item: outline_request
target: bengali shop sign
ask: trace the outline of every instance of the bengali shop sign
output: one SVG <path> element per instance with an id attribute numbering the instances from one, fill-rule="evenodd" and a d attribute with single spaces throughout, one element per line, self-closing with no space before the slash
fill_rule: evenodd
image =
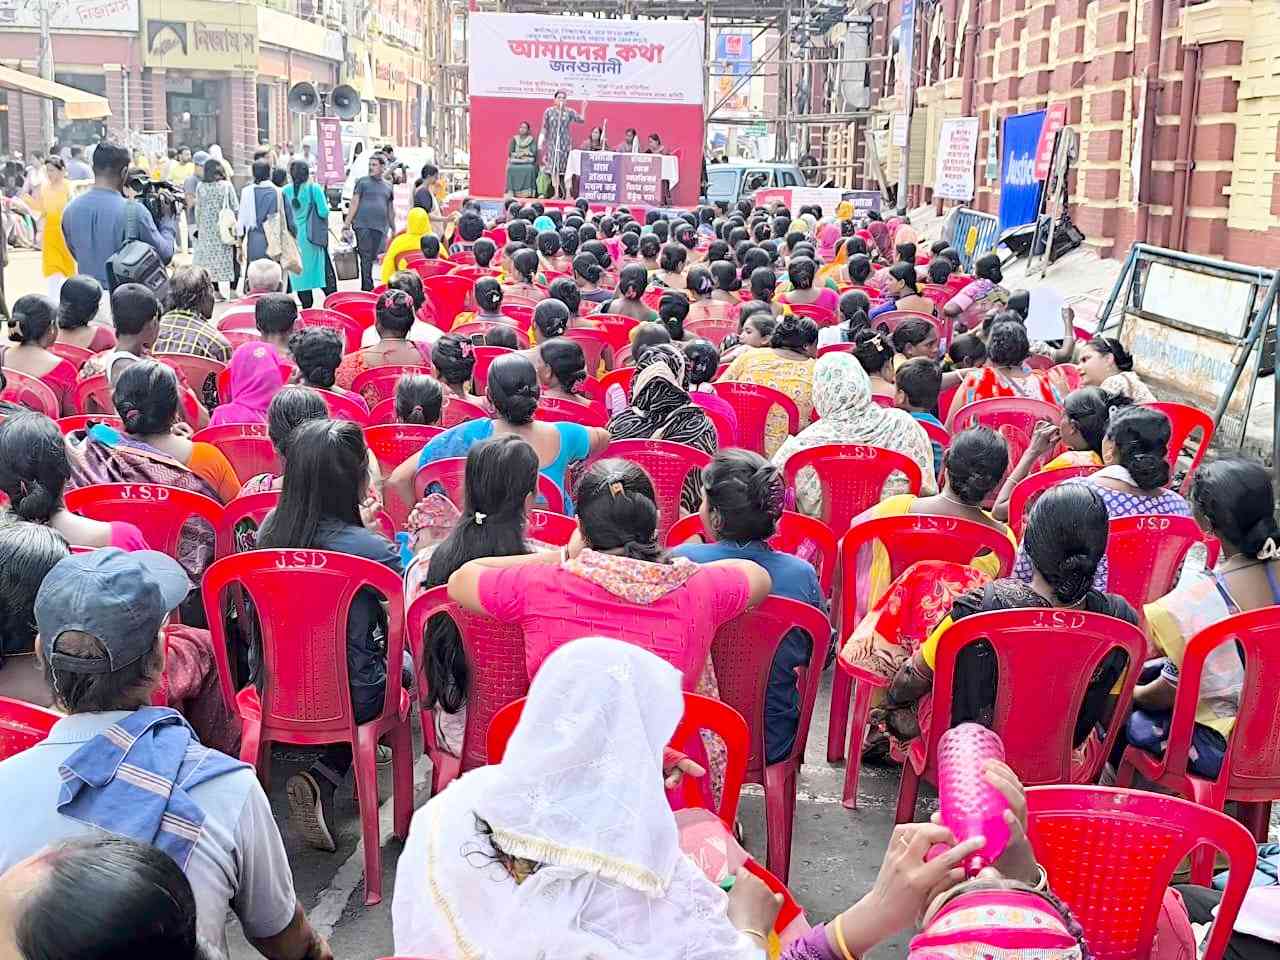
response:
<path id="1" fill-rule="evenodd" d="M 966 117 L 943 120 L 941 128 L 934 184 L 934 197 L 951 200 L 969 200 L 974 196 L 975 180 L 974 172 L 979 124 L 978 117 Z"/>
<path id="2" fill-rule="evenodd" d="M 551 100 L 559 89 L 567 92 L 571 102 L 583 99 L 625 102 L 703 104 L 703 27 L 700 20 L 647 21 L 478 12 L 470 14 L 470 96 Z"/>
<path id="3" fill-rule="evenodd" d="M 0 5 L 0 26 L 14 26 L 38 28 L 40 23 L 39 7 L 43 4 L 50 4 L 50 28 L 58 30 L 103 30 L 136 31 L 139 23 L 139 0 L 66 0 L 60 3 L 44 0 L 28 3 L 5 0 Z"/>
<path id="4" fill-rule="evenodd" d="M 594 152 L 583 154 L 577 196 L 592 203 L 613 204 L 637 204 L 659 205 L 662 200 L 662 157 L 654 155 Z"/>

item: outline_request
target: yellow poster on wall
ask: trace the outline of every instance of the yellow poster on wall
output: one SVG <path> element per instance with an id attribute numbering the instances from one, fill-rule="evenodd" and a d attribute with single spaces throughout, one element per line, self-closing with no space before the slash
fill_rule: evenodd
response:
<path id="1" fill-rule="evenodd" d="M 258 12 L 255 4 L 227 2 L 220 0 L 143 0 L 143 30 L 140 35 L 146 66 L 198 70 L 256 70 L 258 63 Z"/>

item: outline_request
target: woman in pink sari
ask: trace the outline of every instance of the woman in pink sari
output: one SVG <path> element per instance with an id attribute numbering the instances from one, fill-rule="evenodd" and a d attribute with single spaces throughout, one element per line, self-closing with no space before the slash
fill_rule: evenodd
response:
<path id="1" fill-rule="evenodd" d="M 257 341 L 250 341 L 237 348 L 230 361 L 230 401 L 217 407 L 211 417 L 210 426 L 219 426 L 227 424 L 266 424 L 269 403 L 285 383 L 279 356 L 271 345 Z"/>

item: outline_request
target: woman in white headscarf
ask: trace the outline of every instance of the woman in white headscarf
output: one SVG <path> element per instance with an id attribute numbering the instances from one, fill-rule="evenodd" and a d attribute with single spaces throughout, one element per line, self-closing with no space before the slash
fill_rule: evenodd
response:
<path id="1" fill-rule="evenodd" d="M 679 672 L 657 656 L 629 643 L 596 637 L 573 640 L 548 656 L 533 681 L 525 708 L 501 763 L 469 772 L 416 812 L 398 867 L 392 909 L 396 953 L 452 960 L 762 960 L 779 904 L 753 875 L 741 870 L 729 898 L 680 849 L 676 822 L 664 794 L 663 751 L 683 711 Z M 947 888 L 964 875 L 953 867 L 982 843 L 971 840 L 926 863 L 924 856 L 934 842 L 955 843 L 947 829 L 931 823 L 898 826 L 875 886 L 862 901 L 785 948 L 782 960 L 837 960 L 839 942 L 858 956 L 913 922 L 927 904 L 926 892 Z"/>
<path id="2" fill-rule="evenodd" d="M 906 411 L 882 407 L 873 399 L 870 381 L 860 362 L 850 353 L 830 353 L 819 358 L 814 368 L 812 391 L 814 407 L 820 419 L 786 440 L 773 457 L 773 462 L 782 469 L 790 457 L 803 450 L 826 444 L 857 444 L 880 447 L 905 454 L 920 466 L 922 478 L 921 495 L 931 495 L 937 492 L 931 442 L 919 423 Z M 821 489 L 815 472 L 805 469 L 797 477 L 796 502 L 800 511 L 812 516 L 821 515 Z M 887 479 L 882 495 L 886 497 L 909 492 L 904 474 L 896 472 Z"/>

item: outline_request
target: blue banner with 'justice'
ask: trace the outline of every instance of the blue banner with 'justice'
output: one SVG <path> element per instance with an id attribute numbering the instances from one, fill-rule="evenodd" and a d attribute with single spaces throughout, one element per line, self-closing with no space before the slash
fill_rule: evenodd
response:
<path id="1" fill-rule="evenodd" d="M 1007 117 L 1002 121 L 1001 188 L 999 208 L 999 228 L 1002 232 L 1008 228 L 1034 222 L 1039 207 L 1041 184 L 1035 177 L 1035 165 L 1037 145 L 1047 111 L 1040 111 Z"/>

